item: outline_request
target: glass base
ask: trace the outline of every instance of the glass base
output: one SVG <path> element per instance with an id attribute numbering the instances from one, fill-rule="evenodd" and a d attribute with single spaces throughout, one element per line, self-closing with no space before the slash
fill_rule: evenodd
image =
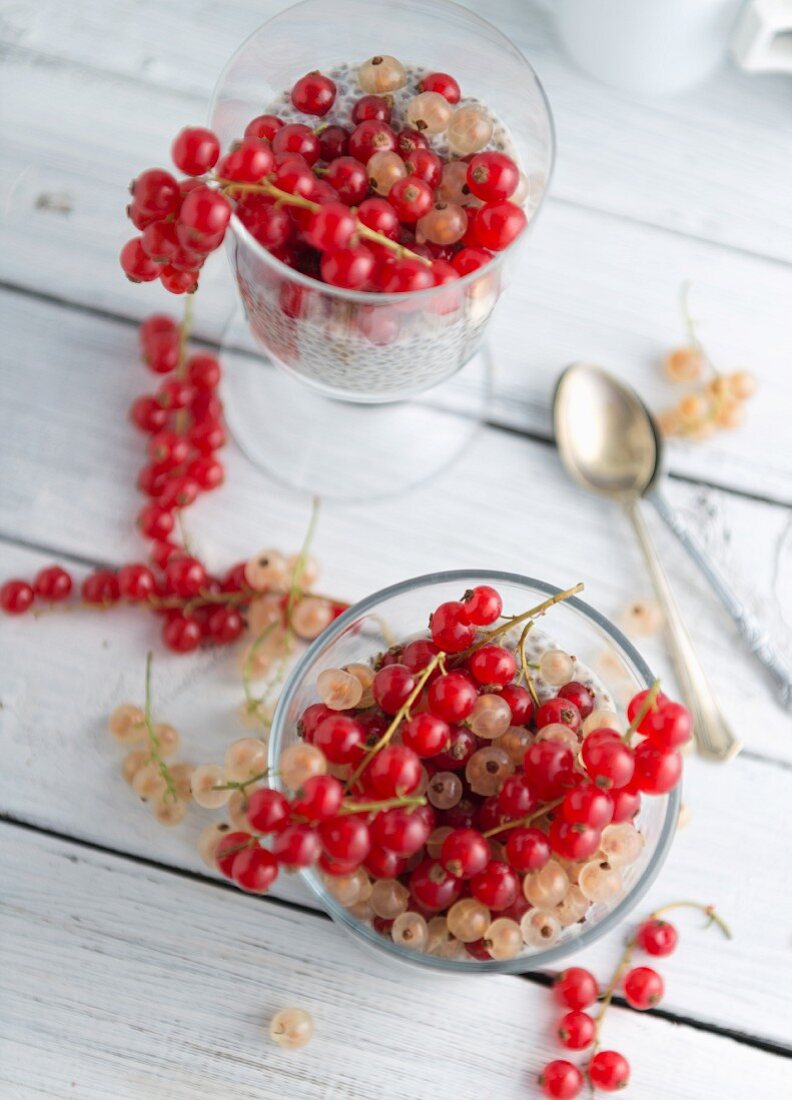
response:
<path id="1" fill-rule="evenodd" d="M 431 479 L 463 453 L 487 418 L 491 389 L 491 359 L 484 347 L 455 376 L 410 400 L 382 405 L 348 403 L 323 396 L 272 363 L 254 339 L 240 303 L 224 332 L 221 354 L 224 369 L 223 398 L 226 421 L 237 444 L 250 461 L 277 480 L 299 490 L 328 499 L 365 500 L 398 494 Z"/>

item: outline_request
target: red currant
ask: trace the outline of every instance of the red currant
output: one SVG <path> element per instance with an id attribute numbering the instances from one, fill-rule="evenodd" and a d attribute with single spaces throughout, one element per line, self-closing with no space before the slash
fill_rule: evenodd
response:
<path id="1" fill-rule="evenodd" d="M 517 671 L 516 660 L 513 652 L 495 644 L 489 644 L 483 646 L 474 653 L 467 662 L 469 668 L 475 680 L 482 685 L 492 685 L 504 687 L 512 681 Z"/>
<path id="2" fill-rule="evenodd" d="M 417 259 L 406 258 L 388 262 L 381 269 L 380 289 L 384 293 L 405 293 L 427 289 L 435 285 L 431 267 Z"/>
<path id="3" fill-rule="evenodd" d="M 517 896 L 519 887 L 519 879 L 511 867 L 505 862 L 497 860 L 491 860 L 483 870 L 475 875 L 470 882 L 470 889 L 472 896 L 493 911 L 499 911 L 513 904 Z"/>
<path id="4" fill-rule="evenodd" d="M 513 160 L 501 153 L 488 151 L 475 155 L 468 165 L 466 180 L 467 186 L 473 195 L 487 203 L 496 203 L 509 199 L 519 184 L 519 170 Z"/>
<path id="5" fill-rule="evenodd" d="M 130 281 L 135 282 L 148 282 L 160 277 L 161 267 L 147 255 L 142 246 L 142 238 L 136 237 L 128 241 L 123 247 L 120 254 L 120 260 L 121 266 Z"/>
<path id="6" fill-rule="evenodd" d="M 618 789 L 609 792 L 613 802 L 613 810 L 612 823 L 618 823 L 632 821 L 639 811 L 641 803 L 641 793 L 626 788 Z"/>
<path id="7" fill-rule="evenodd" d="M 421 850 L 424 846 L 431 830 L 431 824 L 428 818 L 410 810 L 400 807 L 396 807 L 378 813 L 371 824 L 372 841 L 383 850 L 400 858 L 410 857 Z"/>
<path id="8" fill-rule="evenodd" d="M 629 1084 L 630 1070 L 628 1061 L 618 1052 L 607 1050 L 598 1052 L 591 1060 L 587 1068 L 588 1075 L 593 1087 L 610 1092 L 623 1090 Z"/>
<path id="9" fill-rule="evenodd" d="M 458 82 L 447 73 L 437 72 L 426 75 L 420 82 L 419 89 L 423 92 L 435 92 L 441 95 L 451 104 L 457 104 L 461 97 L 461 91 Z"/>
<path id="10" fill-rule="evenodd" d="M 151 569 L 143 564 L 129 564 L 122 567 L 119 571 L 117 577 L 120 595 L 124 598 L 136 602 L 148 601 L 149 596 L 155 593 L 157 589 L 156 579 Z"/>
<path id="11" fill-rule="evenodd" d="M 676 948 L 678 941 L 678 934 L 674 925 L 664 920 L 654 918 L 645 921 L 639 926 L 636 936 L 636 945 L 652 956 L 663 957 L 670 955 Z"/>
<path id="12" fill-rule="evenodd" d="M 182 129 L 173 142 L 171 148 L 172 159 L 179 170 L 190 176 L 199 176 L 211 170 L 218 160 L 220 149 L 218 138 L 212 131 L 202 127 L 187 127 Z"/>
<path id="13" fill-rule="evenodd" d="M 501 616 L 503 605 L 502 599 L 497 590 L 487 585 L 479 585 L 465 593 L 462 601 L 466 609 L 469 621 L 477 626 L 486 626 L 491 625 Z"/>
<path id="14" fill-rule="evenodd" d="M 349 141 L 349 155 L 365 165 L 375 153 L 396 150 L 396 135 L 389 125 L 383 121 L 373 120 L 368 120 L 357 125 L 350 136 Z"/>
<path id="15" fill-rule="evenodd" d="M 275 162 L 273 152 L 269 145 L 255 137 L 246 137 L 230 152 L 225 155 L 217 165 L 217 174 L 219 178 L 244 183 L 256 183 L 273 171 Z"/>
<path id="16" fill-rule="evenodd" d="M 226 197 L 214 189 L 202 185 L 190 191 L 184 200 L 179 213 L 178 222 L 187 237 L 186 242 L 180 233 L 180 238 L 187 247 L 199 247 L 202 242 L 214 240 L 217 236 L 223 234 L 231 217 L 231 205 Z"/>
<path id="17" fill-rule="evenodd" d="M 472 828 L 454 829 L 443 841 L 440 854 L 441 863 L 450 873 L 459 878 L 469 879 L 485 870 L 490 861 L 490 845 L 481 833 Z"/>
<path id="18" fill-rule="evenodd" d="M 231 876 L 236 885 L 248 892 L 260 894 L 265 893 L 276 879 L 278 872 L 278 864 L 274 855 L 268 850 L 260 846 L 251 846 L 237 853 L 231 867 Z"/>
<path id="19" fill-rule="evenodd" d="M 172 175 L 166 171 L 154 168 L 145 171 L 136 178 L 131 187 L 135 205 L 142 213 L 163 218 L 177 211 L 180 200 L 179 185 Z"/>
<path id="20" fill-rule="evenodd" d="M 179 556 L 171 559 L 167 564 L 165 572 L 166 580 L 171 591 L 176 595 L 187 598 L 197 596 L 206 583 L 207 577 L 206 571 L 199 560 L 190 556 Z"/>
<path id="21" fill-rule="evenodd" d="M 492 251 L 501 251 L 513 242 L 527 225 L 527 218 L 520 207 L 508 201 L 487 204 L 478 209 L 473 220 L 473 226 L 476 242 L 483 247 Z"/>
<path id="22" fill-rule="evenodd" d="M 431 713 L 449 723 L 463 722 L 471 713 L 478 697 L 477 691 L 471 680 L 464 672 L 458 670 L 439 676 L 430 686 L 428 692 L 428 705 Z"/>
<path id="23" fill-rule="evenodd" d="M 368 176 L 364 165 L 358 160 L 350 156 L 340 156 L 328 164 L 325 180 L 337 191 L 340 201 L 349 206 L 361 203 L 368 191 Z"/>
<path id="24" fill-rule="evenodd" d="M 561 814 L 566 821 L 572 824 L 582 824 L 600 830 L 612 821 L 614 807 L 613 799 L 610 793 L 592 784 L 585 783 L 568 791 L 561 806 Z"/>
<path id="25" fill-rule="evenodd" d="M 601 836 L 600 830 L 581 823 L 571 823 L 558 816 L 553 821 L 550 827 L 548 835 L 551 846 L 555 853 L 565 859 L 577 862 L 590 858 L 599 848 Z"/>
<path id="26" fill-rule="evenodd" d="M 33 583 L 33 588 L 36 596 L 51 602 L 59 602 L 68 598 L 73 588 L 72 576 L 62 567 L 56 565 L 42 569 L 36 576 Z"/>
<path id="27" fill-rule="evenodd" d="M 150 460 L 164 471 L 183 465 L 189 453 L 189 444 L 185 438 L 173 431 L 164 430 L 152 436 L 147 448 Z"/>
<path id="28" fill-rule="evenodd" d="M 422 774 L 420 760 L 412 750 L 403 745 L 395 745 L 391 744 L 380 750 L 369 764 L 365 774 L 366 782 L 379 798 L 386 799 L 409 794 L 416 790 L 420 783 Z"/>
<path id="29" fill-rule="evenodd" d="M 323 280 L 328 284 L 347 289 L 356 289 L 364 287 L 368 282 L 374 269 L 374 257 L 371 251 L 363 245 L 323 253 L 319 267 Z"/>
<path id="30" fill-rule="evenodd" d="M 442 604 L 435 610 L 430 619 L 430 628 L 433 640 L 440 649 L 449 653 L 457 653 L 467 648 L 472 642 L 475 636 L 475 627 L 470 620 L 466 605 L 457 601 L 450 601 Z"/>
<path id="31" fill-rule="evenodd" d="M 336 764 L 348 764 L 358 759 L 365 737 L 363 728 L 358 721 L 339 714 L 332 714 L 319 722 L 313 732 L 313 744 L 320 748 L 330 762 Z"/>
<path id="32" fill-rule="evenodd" d="M 31 585 L 22 580 L 12 579 L 4 583 L 0 588 L 0 607 L 8 614 L 22 614 L 28 610 L 34 601 L 34 591 Z"/>
<path id="33" fill-rule="evenodd" d="M 272 149 L 275 154 L 293 153 L 303 158 L 308 165 L 312 165 L 319 159 L 320 151 L 319 139 L 309 126 L 298 123 L 293 123 L 282 126 L 272 138 Z"/>
<path id="34" fill-rule="evenodd" d="M 681 704 L 669 701 L 658 710 L 651 713 L 643 723 L 643 731 L 652 743 L 658 748 L 666 752 L 677 748 L 689 740 L 692 729 L 692 719 L 689 711 Z"/>
<path id="35" fill-rule="evenodd" d="M 433 192 L 431 187 L 425 180 L 413 175 L 409 175 L 395 181 L 388 194 L 387 199 L 393 207 L 400 221 L 411 224 L 416 222 L 431 209 L 433 202 Z"/>
<path id="36" fill-rule="evenodd" d="M 202 632 L 200 624 L 197 619 L 176 611 L 169 613 L 163 626 L 162 634 L 164 645 L 175 652 L 185 653 L 195 650 L 201 642 Z"/>
<path id="37" fill-rule="evenodd" d="M 328 162 L 346 155 L 348 150 L 350 131 L 339 125 L 329 125 L 319 134 L 320 150 L 320 158 L 324 161 Z"/>
<path id="38" fill-rule="evenodd" d="M 366 199 L 361 203 L 357 210 L 357 218 L 361 223 L 374 231 L 392 239 L 398 237 L 399 223 L 398 218 L 391 204 L 385 198 L 374 197 Z"/>
<path id="39" fill-rule="evenodd" d="M 277 133 L 284 125 L 283 121 L 278 117 L 270 114 L 264 114 L 252 119 L 247 125 L 244 132 L 244 137 L 255 137 L 267 141 L 271 143 Z"/>
<path id="40" fill-rule="evenodd" d="M 500 812 L 503 819 L 519 819 L 529 814 L 536 805 L 536 798 L 524 775 L 516 774 L 506 777 L 497 796 Z"/>
<path id="41" fill-rule="evenodd" d="M 292 823 L 276 834 L 272 843 L 272 850 L 279 863 L 294 869 L 308 867 L 315 863 L 321 851 L 321 842 L 317 831 L 309 825 L 301 823 Z"/>
<path id="42" fill-rule="evenodd" d="M 632 779 L 636 764 L 636 757 L 632 750 L 619 739 L 598 739 L 592 743 L 591 735 L 584 740 L 581 754 L 583 762 L 589 775 L 596 785 L 605 789 L 625 787 Z"/>
<path id="43" fill-rule="evenodd" d="M 662 998 L 664 991 L 664 983 L 662 978 L 653 968 L 641 966 L 631 969 L 625 976 L 623 982 L 624 993 L 627 1003 L 634 1009 L 644 1011 L 656 1006 Z"/>
<path id="44" fill-rule="evenodd" d="M 193 425 L 188 434 L 189 442 L 199 451 L 205 454 L 210 454 L 224 445 L 226 440 L 225 430 L 219 421 L 207 419 Z"/>
<path id="45" fill-rule="evenodd" d="M 670 702 L 669 698 L 663 692 L 658 692 L 652 706 L 637 727 L 638 733 L 645 733 L 653 715 Z M 628 704 L 627 711 L 628 720 L 632 723 L 643 708 L 650 693 L 654 689 L 645 689 L 635 695 Z"/>
<path id="46" fill-rule="evenodd" d="M 581 720 L 581 715 L 574 703 L 564 698 L 556 697 L 548 700 L 539 707 L 536 714 L 536 727 L 539 731 L 547 725 L 559 723 L 566 726 L 574 732 L 580 730 Z"/>
<path id="47" fill-rule="evenodd" d="M 393 105 L 392 97 L 388 96 L 370 95 L 363 96 L 356 101 L 352 110 L 352 120 L 356 125 L 371 120 L 390 123 Z"/>
<path id="48" fill-rule="evenodd" d="M 560 1059 L 549 1062 L 544 1068 L 539 1078 L 539 1084 L 545 1096 L 557 1100 L 573 1100 L 579 1095 L 583 1085 L 583 1077 L 579 1069 L 569 1061 Z"/>
<path id="49" fill-rule="evenodd" d="M 328 819 L 320 823 L 318 829 L 324 851 L 330 858 L 359 865 L 367 855 L 370 847 L 369 827 L 362 817 L 351 814 Z"/>
<path id="50" fill-rule="evenodd" d="M 514 869 L 519 872 L 539 870 L 550 860 L 551 850 L 546 834 L 537 828 L 527 827 L 518 827 L 507 831 L 506 852 L 507 860 Z"/>
<path id="51" fill-rule="evenodd" d="M 120 593 L 118 578 L 114 572 L 104 569 L 99 569 L 88 575 L 83 581 L 81 587 L 81 595 L 83 600 L 88 603 L 108 605 L 118 602 Z"/>
<path id="52" fill-rule="evenodd" d="M 210 455 L 202 455 L 193 460 L 187 467 L 187 475 L 191 478 L 204 490 L 210 490 L 219 486 L 224 481 L 224 472 L 222 464 Z"/>
<path id="53" fill-rule="evenodd" d="M 336 85 L 330 78 L 314 70 L 298 80 L 294 85 L 291 92 L 291 100 L 296 109 L 303 113 L 321 117 L 328 113 L 336 98 Z"/>
<path id="54" fill-rule="evenodd" d="M 580 967 L 570 967 L 560 973 L 555 980 L 553 987 L 555 996 L 559 1003 L 573 1009 L 586 1009 L 595 1003 L 599 995 L 599 987 L 595 977 L 590 971 Z"/>
<path id="55" fill-rule="evenodd" d="M 409 889 L 416 902 L 425 909 L 431 912 L 446 908 L 456 901 L 462 890 L 462 882 L 445 868 L 439 860 L 426 859 L 413 871 L 409 881 Z"/>
<path id="56" fill-rule="evenodd" d="M 635 776 L 634 783 L 638 790 L 651 795 L 659 795 L 667 793 L 677 785 L 681 777 L 683 766 L 682 757 L 678 751 L 664 752 L 655 746 L 652 741 L 647 740 L 637 746 L 634 756 L 635 762 Z"/>
<path id="57" fill-rule="evenodd" d="M 513 683 L 505 685 L 500 694 L 510 707 L 512 715 L 512 725 L 519 726 L 525 726 L 532 720 L 534 705 L 529 690 L 519 685 Z"/>
<path id="58" fill-rule="evenodd" d="M 233 831 L 222 836 L 215 849 L 215 862 L 220 872 L 227 877 L 231 878 L 231 871 L 235 857 L 238 853 L 251 845 L 254 841 L 250 833 L 242 831 Z"/>
<path id="59" fill-rule="evenodd" d="M 596 1029 L 595 1021 L 588 1013 L 578 1010 L 569 1010 L 560 1020 L 557 1030 L 557 1034 L 561 1045 L 570 1050 L 582 1050 L 591 1045 L 594 1040 Z"/>
<path id="60" fill-rule="evenodd" d="M 428 148 L 428 138 L 418 130 L 406 128 L 402 130 L 397 134 L 396 139 L 397 143 L 396 150 L 402 158 L 406 158 L 415 150 L 419 148 Z"/>
<path id="61" fill-rule="evenodd" d="M 572 785 L 574 773 L 574 755 L 569 747 L 557 741 L 538 741 L 528 747 L 524 757 L 524 775 L 540 801 L 549 801 L 559 796 L 568 787 Z"/>
<path id="62" fill-rule="evenodd" d="M 568 700 L 576 706 L 583 720 L 593 711 L 595 702 L 594 697 L 590 691 L 582 684 L 576 681 L 570 681 L 558 689 L 558 697 Z"/>
<path id="63" fill-rule="evenodd" d="M 310 215 L 304 233 L 306 240 L 314 247 L 322 251 L 332 251 L 347 247 L 357 228 L 356 220 L 347 206 L 340 202 L 328 202 L 320 207 L 318 211 Z"/>
<path id="64" fill-rule="evenodd" d="M 431 713 L 422 713 L 406 721 L 401 728 L 402 743 L 412 750 L 421 758 L 432 758 L 444 751 L 449 744 L 451 731 L 447 722 Z"/>
<path id="65" fill-rule="evenodd" d="M 248 798 L 246 816 L 252 830 L 263 835 L 283 830 L 289 822 L 291 810 L 288 801 L 281 792 L 271 788 L 260 788 L 251 792 Z"/>
<path id="66" fill-rule="evenodd" d="M 232 607 L 218 607 L 209 613 L 207 625 L 208 633 L 212 640 L 220 644 L 230 644 L 238 639 L 245 629 L 245 622 L 239 611 Z"/>
<path id="67" fill-rule="evenodd" d="M 478 747 L 479 743 L 475 735 L 463 725 L 450 725 L 449 730 L 449 739 L 447 747 L 442 753 L 433 758 L 433 765 L 437 768 L 454 771 L 463 768 Z"/>
<path id="68" fill-rule="evenodd" d="M 463 277 L 483 267 L 490 262 L 492 258 L 490 253 L 481 248 L 473 247 L 464 247 L 454 255 L 451 261 L 452 265 L 459 274 Z"/>
<path id="69" fill-rule="evenodd" d="M 410 153 L 405 159 L 405 166 L 408 177 L 413 177 L 421 179 L 433 190 L 440 184 L 443 164 L 439 156 L 431 150 L 419 148 Z"/>

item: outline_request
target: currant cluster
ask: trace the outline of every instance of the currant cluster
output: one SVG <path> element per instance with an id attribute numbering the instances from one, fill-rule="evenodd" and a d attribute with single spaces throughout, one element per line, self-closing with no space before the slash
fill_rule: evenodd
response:
<path id="1" fill-rule="evenodd" d="M 560 594 L 519 616 L 503 616 L 501 596 L 490 586 L 479 586 L 433 610 L 429 635 L 393 647 L 372 663 L 325 669 L 316 682 L 318 701 L 307 707 L 299 723 L 301 739 L 283 750 L 278 772 L 291 797 L 264 785 L 263 748 L 247 741 L 231 747 L 224 766 L 208 765 L 192 774 L 192 794 L 202 806 L 229 805 L 230 823 L 210 826 L 202 845 L 208 862 L 245 889 L 264 893 L 279 870 L 318 866 L 332 895 L 359 918 L 403 946 L 451 957 L 506 959 L 556 942 L 563 928 L 585 919 L 592 903 L 611 903 L 622 893 L 622 871 L 640 857 L 644 841 L 633 823 L 643 795 L 665 794 L 678 782 L 682 765 L 677 747 L 691 735 L 689 713 L 654 689 L 635 695 L 628 708 L 630 728 L 622 735 L 617 714 L 597 706 L 597 688 L 573 679 L 574 659 L 555 647 L 543 650 L 534 679 L 524 660 L 525 638 L 535 618 L 579 588 Z M 239 790 L 239 759 L 246 769 L 245 790 Z"/>
<path id="2" fill-rule="evenodd" d="M 622 1054 L 613 1050 L 601 1050 L 601 1033 L 605 1016 L 615 996 L 620 993 L 627 1006 L 639 1011 L 651 1009 L 661 1001 L 664 993 L 664 980 L 652 966 L 631 966 L 634 951 L 639 950 L 652 957 L 666 957 L 676 949 L 679 938 L 677 928 L 663 917 L 668 911 L 683 908 L 702 910 L 710 924 L 716 924 L 728 939 L 731 935 L 729 928 L 712 907 L 685 901 L 670 904 L 650 915 L 628 940 L 625 949 L 607 988 L 601 991 L 594 975 L 582 967 L 570 967 L 557 976 L 553 986 L 554 998 L 565 1010 L 556 1027 L 556 1034 L 560 1045 L 570 1051 L 589 1051 L 588 1063 L 582 1069 L 567 1059 L 556 1059 L 546 1065 L 538 1078 L 543 1094 L 553 1100 L 576 1100 L 587 1081 L 591 1088 L 606 1092 L 621 1091 L 629 1084 L 630 1064 Z M 595 1017 L 589 1011 L 598 1001 L 601 1005 Z"/>
<path id="3" fill-rule="evenodd" d="M 183 179 L 158 168 L 147 169 L 133 183 L 128 215 L 141 234 L 126 243 L 121 252 L 121 266 L 132 281 L 160 280 L 171 293 L 194 292 L 205 258 L 221 244 L 233 211 L 257 242 L 283 262 L 317 280 L 343 288 L 385 293 L 411 292 L 449 283 L 479 268 L 514 241 L 528 221 L 519 203 L 528 186 L 513 158 L 489 148 L 495 126 L 487 109 L 474 102 L 462 103 L 458 83 L 449 74 L 427 73 L 411 91 L 405 67 L 394 57 L 375 56 L 356 71 L 360 93 L 352 103 L 338 104 L 336 82 L 317 71 L 300 78 L 290 91 L 291 106 L 309 121 L 333 113 L 334 122 L 292 122 L 272 113 L 252 118 L 240 140 L 221 157 L 219 140 L 210 130 L 189 126 L 173 141 L 172 158 Z"/>

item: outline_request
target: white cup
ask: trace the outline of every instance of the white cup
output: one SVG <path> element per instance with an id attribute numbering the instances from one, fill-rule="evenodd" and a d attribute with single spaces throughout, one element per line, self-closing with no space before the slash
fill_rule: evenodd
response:
<path id="1" fill-rule="evenodd" d="M 717 69 L 727 57 L 729 37 L 744 0 L 554 0 L 544 5 L 554 13 L 558 32 L 568 53 L 585 70 L 608 84 L 633 92 L 660 95 L 677 92 L 703 81 Z"/>

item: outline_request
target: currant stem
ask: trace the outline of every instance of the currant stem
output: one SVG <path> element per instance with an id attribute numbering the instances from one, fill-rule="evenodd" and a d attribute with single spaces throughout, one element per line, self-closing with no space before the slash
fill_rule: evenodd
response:
<path id="1" fill-rule="evenodd" d="M 629 746 L 634 735 L 645 718 L 654 707 L 658 696 L 660 692 L 660 679 L 655 679 L 645 698 L 641 707 L 634 717 L 622 738 L 623 743 Z"/>
<path id="2" fill-rule="evenodd" d="M 420 695 L 423 688 L 434 670 L 439 667 L 443 671 L 446 656 L 445 652 L 439 650 L 431 659 L 421 672 L 412 691 L 385 731 L 376 743 L 368 752 L 346 783 L 347 791 L 352 787 L 376 754 L 389 743 L 401 722 L 410 716 L 411 707 Z"/>
<path id="3" fill-rule="evenodd" d="M 731 940 L 733 936 L 730 926 L 716 911 L 714 905 L 707 905 L 689 900 L 681 900 L 664 906 L 652 913 L 649 919 L 661 919 L 664 914 L 680 908 L 690 908 L 702 912 L 708 919 L 707 928 L 714 923 L 727 939 Z"/>
<path id="4" fill-rule="evenodd" d="M 265 770 L 243 781 L 228 781 L 227 783 L 214 785 L 211 790 L 239 790 L 245 793 L 248 786 L 267 778 L 278 773 L 270 772 L 267 768 Z"/>
<path id="5" fill-rule="evenodd" d="M 610 1007 L 617 988 L 622 976 L 629 966 L 636 944 L 635 936 L 631 936 L 627 942 L 610 982 L 602 997 L 600 1009 L 596 1018 L 594 1040 L 591 1050 L 591 1058 L 595 1055 L 601 1043 L 601 1031 L 605 1016 Z"/>
<path id="6" fill-rule="evenodd" d="M 510 821 L 503 823 L 484 833 L 483 837 L 488 838 L 513 828 L 518 827 L 524 827 L 529 825 L 535 820 L 556 808 L 564 801 L 562 797 L 544 804 L 540 808 L 523 818 Z"/>
<path id="7" fill-rule="evenodd" d="M 530 619 L 526 624 L 521 634 L 517 648 L 519 655 L 521 674 L 527 689 L 532 697 L 535 706 L 539 708 L 540 702 L 533 678 L 530 671 L 530 664 L 528 661 L 525 647 L 529 633 L 534 624 L 534 620 Z"/>
<path id="8" fill-rule="evenodd" d="M 553 606 L 570 598 L 584 590 L 584 582 L 579 582 L 573 587 L 558 593 L 544 601 L 535 607 L 519 615 L 513 616 L 505 616 L 506 621 L 498 627 L 484 633 L 479 641 L 473 646 L 459 654 L 454 655 L 457 661 L 463 660 L 484 646 L 507 633 L 515 627 L 529 619 L 534 619 L 544 614 Z"/>
<path id="9" fill-rule="evenodd" d="M 282 190 L 265 178 L 258 184 L 240 183 L 219 178 L 216 180 L 222 192 L 260 193 L 267 194 L 286 205 L 296 206 L 317 213 L 321 208 L 321 204 L 297 195 Z M 392 252 L 400 258 L 408 258 L 417 260 L 427 267 L 431 267 L 431 261 L 384 235 L 372 229 L 357 219 L 356 233 L 359 237 L 376 243 Z"/>
<path id="10" fill-rule="evenodd" d="M 315 533 L 319 515 L 320 501 L 319 496 L 314 496 L 312 500 L 312 508 L 307 531 L 297 559 L 293 569 L 286 610 L 287 626 L 291 626 L 293 609 L 302 593 L 300 583 L 307 564 L 310 549 Z"/>
<path id="11" fill-rule="evenodd" d="M 167 797 L 174 801 L 179 801 L 179 797 L 174 779 L 169 769 L 161 755 L 159 740 L 154 730 L 151 712 L 151 683 L 153 656 L 149 650 L 146 660 L 145 685 L 144 718 L 149 744 L 150 754 L 150 761 L 156 763 L 160 775 L 166 784 L 167 790 Z"/>
<path id="12" fill-rule="evenodd" d="M 426 805 L 426 799 L 420 795 L 413 797 L 395 797 L 387 800 L 368 802 L 344 802 L 338 812 L 339 816 L 363 812 L 376 812 L 393 808 L 406 807 L 417 807 Z"/>

